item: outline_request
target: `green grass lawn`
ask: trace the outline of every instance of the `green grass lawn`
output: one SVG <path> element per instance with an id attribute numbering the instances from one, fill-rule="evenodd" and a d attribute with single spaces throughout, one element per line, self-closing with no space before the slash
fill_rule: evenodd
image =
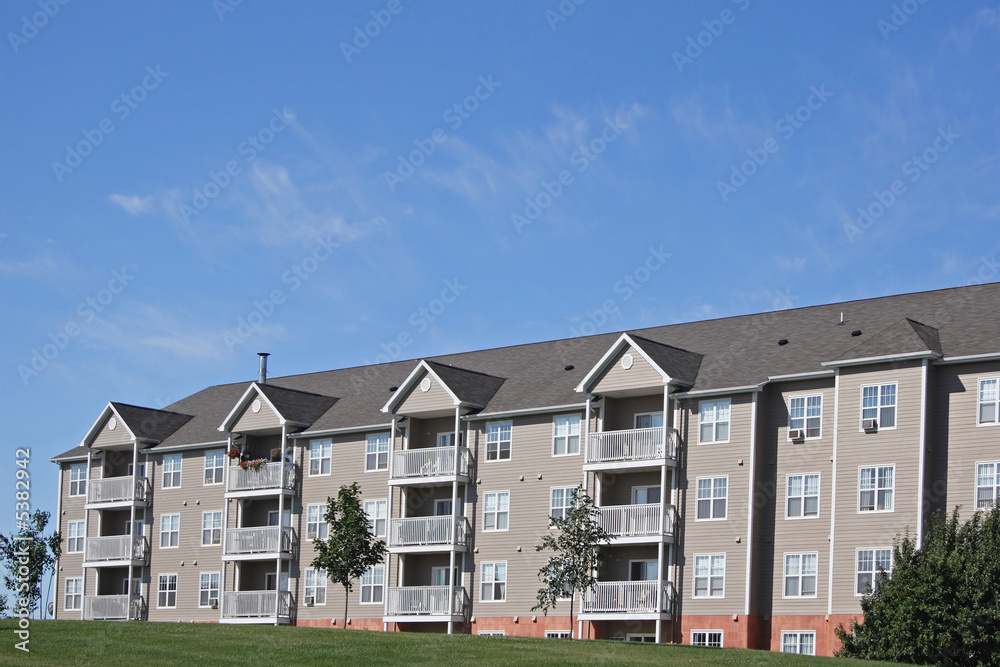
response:
<path id="1" fill-rule="evenodd" d="M 0 665 L 186 665 L 304 665 L 308 664 L 407 665 L 661 665 L 804 665 L 823 663 L 842 665 L 884 665 L 889 663 L 864 662 L 788 655 L 737 649 L 707 649 L 679 646 L 640 644 L 606 641 L 573 641 L 506 637 L 374 632 L 310 628 L 205 624 L 88 622 L 74 621 L 32 621 L 30 628 L 30 655 L 14 648 L 16 621 L 0 620 Z"/>

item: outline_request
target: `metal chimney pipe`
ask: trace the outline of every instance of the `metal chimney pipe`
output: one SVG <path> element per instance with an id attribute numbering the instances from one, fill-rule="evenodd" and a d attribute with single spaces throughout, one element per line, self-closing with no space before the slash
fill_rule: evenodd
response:
<path id="1" fill-rule="evenodd" d="M 259 358 L 260 362 L 259 367 L 259 371 L 258 384 L 266 384 L 267 372 L 267 358 L 269 355 L 269 353 L 258 353 Z"/>

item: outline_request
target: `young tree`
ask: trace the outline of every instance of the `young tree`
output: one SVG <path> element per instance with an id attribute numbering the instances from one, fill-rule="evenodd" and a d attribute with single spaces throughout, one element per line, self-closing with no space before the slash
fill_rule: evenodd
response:
<path id="1" fill-rule="evenodd" d="M 948 521 L 936 514 L 927 526 L 922 547 L 917 549 L 916 540 L 905 537 L 894 547 L 892 575 L 879 577 L 874 591 L 869 591 L 862 599 L 863 623 L 853 620 L 849 632 L 841 625 L 835 630 L 843 645 L 839 656 L 924 664 L 973 665 L 1000 665 L 1000 505 L 996 505 L 990 512 L 976 512 L 967 523 L 960 524 L 957 507 Z"/>
<path id="2" fill-rule="evenodd" d="M 36 510 L 25 524 L 19 522 L 20 528 L 18 533 L 7 536 L 0 534 L 0 560 L 7 572 L 4 577 L 5 587 L 14 593 L 13 608 L 18 609 L 22 607 L 17 601 L 26 598 L 29 613 L 40 607 L 43 579 L 46 572 L 54 573 L 55 563 L 61 553 L 61 537 L 58 531 L 47 537 L 43 535 L 50 516 L 49 512 Z M 23 567 L 27 567 L 27 577 L 19 577 L 18 570 Z"/>
<path id="3" fill-rule="evenodd" d="M 566 509 L 564 517 L 550 518 L 550 524 L 557 532 L 545 535 L 540 545 L 536 545 L 536 551 L 550 550 L 554 552 L 537 575 L 544 585 L 537 592 L 537 603 L 531 610 L 541 609 L 546 615 L 568 591 L 570 599 L 570 638 L 572 638 L 574 624 L 573 609 L 577 592 L 583 594 L 595 587 L 596 575 L 603 557 L 598 547 L 609 542 L 612 536 L 600 525 L 600 513 L 591 497 L 578 488 L 575 493 L 575 501 L 572 506 Z"/>
<path id="4" fill-rule="evenodd" d="M 343 586 L 345 591 L 344 627 L 346 628 L 348 609 L 348 598 L 355 580 L 362 576 L 367 569 L 384 561 L 387 547 L 384 542 L 374 540 L 360 498 L 361 494 L 358 483 L 354 482 L 350 486 L 341 485 L 336 499 L 329 498 L 325 519 L 329 526 L 329 534 L 327 540 L 318 540 L 314 543 L 319 553 L 311 563 L 314 568 L 325 570 L 330 580 Z"/>

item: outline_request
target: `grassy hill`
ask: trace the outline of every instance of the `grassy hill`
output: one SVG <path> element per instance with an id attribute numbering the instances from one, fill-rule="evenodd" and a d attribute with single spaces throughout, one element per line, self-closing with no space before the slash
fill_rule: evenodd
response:
<path id="1" fill-rule="evenodd" d="M 889 663 L 863 662 L 732 649 L 714 649 L 602 641 L 578 641 L 457 635 L 370 632 L 349 630 L 262 626 L 233 626 L 213 624 L 113 623 L 70 621 L 32 621 L 31 627 L 30 655 L 14 649 L 16 621 L 0 620 L 0 665 L 150 665 L 220 666 L 333 664 L 374 666 L 381 665 L 615 665 L 818 665 L 884 665 Z"/>

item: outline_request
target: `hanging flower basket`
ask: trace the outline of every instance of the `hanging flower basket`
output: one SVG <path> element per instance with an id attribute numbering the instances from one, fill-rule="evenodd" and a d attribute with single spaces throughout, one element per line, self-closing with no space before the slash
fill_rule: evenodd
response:
<path id="1" fill-rule="evenodd" d="M 238 449 L 234 448 L 230 448 L 226 453 L 229 458 L 234 460 L 238 460 L 242 459 L 242 453 Z"/>
<path id="2" fill-rule="evenodd" d="M 267 460 L 263 458 L 257 458 L 259 459 L 245 460 L 239 464 L 242 469 L 247 470 L 258 471 L 264 468 L 267 463 Z"/>

